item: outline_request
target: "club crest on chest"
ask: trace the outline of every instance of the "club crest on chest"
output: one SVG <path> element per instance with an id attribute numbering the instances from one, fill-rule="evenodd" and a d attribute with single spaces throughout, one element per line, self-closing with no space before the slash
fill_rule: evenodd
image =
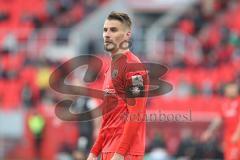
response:
<path id="1" fill-rule="evenodd" d="M 116 69 L 114 69 L 111 74 L 112 79 L 116 78 L 118 74 L 118 70 Z"/>

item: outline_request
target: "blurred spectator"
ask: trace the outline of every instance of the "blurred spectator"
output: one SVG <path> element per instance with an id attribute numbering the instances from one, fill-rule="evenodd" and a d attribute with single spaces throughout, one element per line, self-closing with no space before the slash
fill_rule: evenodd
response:
<path id="1" fill-rule="evenodd" d="M 214 119 L 209 126 L 207 130 L 203 133 L 202 138 L 203 141 L 206 141 L 211 138 L 211 137 L 218 127 L 222 124 L 224 125 L 224 140 L 223 138 L 224 144 L 224 158 L 227 160 L 236 160 L 240 159 L 240 121 L 239 117 L 240 113 L 240 103 L 238 98 L 239 92 L 239 88 L 236 83 L 232 82 L 232 83 L 227 84 L 224 89 L 225 100 L 220 109 L 219 116 Z"/>
<path id="2" fill-rule="evenodd" d="M 186 80 L 182 79 L 182 81 L 181 79 L 178 85 L 178 88 L 176 88 L 177 93 L 177 97 L 182 98 L 186 98 L 190 96 L 192 91 L 192 87 L 191 86 Z"/>
<path id="3" fill-rule="evenodd" d="M 223 155 L 221 145 L 221 143 L 217 137 L 214 138 L 205 143 L 199 142 L 198 141 L 197 147 L 196 158 L 200 158 L 217 159 L 223 159 Z"/>
<path id="4" fill-rule="evenodd" d="M 150 151 L 149 153 L 145 155 L 144 159 L 149 160 L 171 160 L 171 159 L 165 148 L 166 148 L 165 143 L 162 137 L 161 137 L 157 135 L 155 137 L 150 144 Z"/>
<path id="5" fill-rule="evenodd" d="M 11 33 L 8 33 L 5 37 L 2 47 L 3 48 L 6 50 L 8 50 L 8 51 L 13 53 L 17 51 L 18 47 L 18 43 L 17 38 L 15 34 L 10 32 Z"/>
<path id="6" fill-rule="evenodd" d="M 41 148 L 43 138 L 43 134 L 45 126 L 45 120 L 43 116 L 39 113 L 38 112 L 38 111 L 34 109 L 31 115 L 29 116 L 28 121 L 28 126 L 30 130 L 34 137 L 35 156 L 38 159 L 40 159 L 41 155 L 41 151 L 42 147 Z"/>
<path id="7" fill-rule="evenodd" d="M 22 92 L 22 96 L 23 106 L 27 108 L 33 107 L 35 105 L 32 91 L 29 85 L 25 85 L 23 88 Z"/>
<path id="8" fill-rule="evenodd" d="M 66 144 L 63 144 L 60 149 L 61 150 L 57 153 L 56 157 L 56 160 L 72 160 L 72 148 Z"/>
<path id="9" fill-rule="evenodd" d="M 85 153 L 84 155 L 84 152 L 80 150 L 77 150 L 73 151 L 73 160 L 85 160 L 87 158 L 86 155 Z"/>
<path id="10" fill-rule="evenodd" d="M 85 12 L 86 14 L 87 15 L 91 13 L 96 9 L 99 4 L 98 5 L 98 0 L 88 0 L 84 1 L 84 6 L 86 10 Z"/>
<path id="11" fill-rule="evenodd" d="M 176 154 L 176 157 L 186 158 L 184 159 L 188 160 L 193 159 L 197 151 L 196 148 L 196 142 L 192 136 L 192 131 L 190 129 L 186 128 L 181 130 L 181 141 L 179 145 L 179 148 Z"/>
<path id="12" fill-rule="evenodd" d="M 83 142 L 85 137 L 86 144 L 85 148 L 80 148 L 82 149 L 86 152 L 88 152 L 90 149 L 92 145 L 93 141 L 93 122 L 92 120 L 90 121 L 84 121 L 78 122 L 78 124 L 80 136 L 79 141 L 81 137 L 83 139 L 81 139 Z M 75 108 L 75 112 L 78 113 L 82 113 L 87 112 L 91 110 L 90 102 L 90 98 L 80 97 L 77 101 Z M 92 119 L 92 115 L 87 116 L 89 117 L 85 117 L 88 119 Z M 85 145 L 83 144 L 79 144 L 80 146 L 78 147 L 82 147 Z"/>
<path id="13" fill-rule="evenodd" d="M 91 36 L 92 38 L 88 41 L 86 47 L 87 45 L 86 49 L 87 47 L 87 53 L 91 54 L 95 55 L 94 54 L 98 53 L 97 48 L 97 46 L 95 45 L 97 45 L 95 37 L 94 39 L 93 36 Z"/>
<path id="14" fill-rule="evenodd" d="M 7 21 L 10 17 L 9 13 L 7 12 L 2 12 L 1 10 L 0 15 L 0 22 L 5 21 Z"/>
<path id="15" fill-rule="evenodd" d="M 60 45 L 65 44 L 69 43 L 68 42 L 68 37 L 71 30 L 71 26 L 73 25 L 73 21 L 66 15 L 63 15 L 57 19 L 57 23 L 58 27 L 57 32 L 56 43 Z"/>

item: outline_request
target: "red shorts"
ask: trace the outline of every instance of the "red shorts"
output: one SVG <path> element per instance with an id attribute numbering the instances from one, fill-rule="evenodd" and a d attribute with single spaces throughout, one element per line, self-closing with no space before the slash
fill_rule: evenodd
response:
<path id="1" fill-rule="evenodd" d="M 144 158 L 144 156 L 136 155 L 126 155 L 124 159 L 125 160 L 143 160 Z M 111 160 L 112 156 L 113 158 L 114 153 L 102 153 L 101 158 L 101 160 Z"/>

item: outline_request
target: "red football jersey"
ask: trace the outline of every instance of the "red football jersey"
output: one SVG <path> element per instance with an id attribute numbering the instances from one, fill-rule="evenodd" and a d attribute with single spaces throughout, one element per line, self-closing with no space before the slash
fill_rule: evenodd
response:
<path id="1" fill-rule="evenodd" d="M 223 119 L 224 131 L 224 159 L 229 160 L 239 160 L 240 158 L 240 142 L 236 143 L 238 144 L 233 144 L 231 140 L 232 140 L 233 135 L 236 130 L 238 125 L 240 122 L 240 103 L 239 99 L 235 99 L 233 100 L 229 99 L 225 99 L 223 104 L 221 108 L 221 114 Z"/>
<path id="2" fill-rule="evenodd" d="M 91 152 L 98 156 L 100 152 L 115 152 L 119 153 L 123 155 L 144 155 L 145 147 L 145 129 L 146 125 L 143 119 L 139 120 L 128 118 L 135 116 L 146 113 L 146 106 L 148 83 L 148 79 L 147 72 L 145 68 L 138 58 L 131 52 L 127 51 L 121 56 L 113 62 L 109 67 L 105 74 L 105 79 L 103 87 L 105 95 L 104 96 L 103 119 L 99 135 L 94 145 L 91 150 Z"/>
<path id="3" fill-rule="evenodd" d="M 233 100 L 229 99 L 225 99 L 223 104 L 221 108 L 221 115 L 223 119 L 224 131 L 224 140 L 226 140 L 231 137 L 236 130 L 238 124 L 240 120 L 240 103 L 239 99 L 235 99 Z"/>

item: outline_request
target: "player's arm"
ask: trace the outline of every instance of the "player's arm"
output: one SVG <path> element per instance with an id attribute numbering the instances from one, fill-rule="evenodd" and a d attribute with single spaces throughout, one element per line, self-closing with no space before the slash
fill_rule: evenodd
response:
<path id="1" fill-rule="evenodd" d="M 145 113 L 145 109 L 146 103 L 147 98 L 144 92 L 147 88 L 146 86 L 147 84 L 147 77 L 146 72 L 142 71 L 139 71 L 135 72 L 130 72 L 126 73 L 126 84 L 125 88 L 127 93 L 126 95 L 127 97 L 126 99 L 128 112 L 128 116 L 130 116 L 130 118 L 128 117 L 125 123 L 124 128 L 123 134 L 119 142 L 119 145 L 116 152 L 118 154 L 125 156 L 125 155 L 129 149 L 133 141 L 139 127 L 142 123 L 146 123 L 141 120 L 135 119 L 131 119 L 131 116 L 131 115 L 136 115 L 143 114 Z M 131 71 L 129 68 L 128 71 L 130 70 Z M 132 116 L 133 117 L 135 117 L 136 116 Z"/>
<path id="2" fill-rule="evenodd" d="M 120 154 L 124 156 L 126 154 L 130 147 L 139 127 L 141 124 L 141 122 L 138 122 L 137 119 L 134 119 L 128 118 L 126 122 L 124 127 L 124 131 L 121 139 L 117 150 L 116 153 Z M 134 101 L 135 101 L 135 105 L 128 105 L 129 116 L 134 115 L 141 114 L 141 111 L 143 111 L 145 106 L 145 98 L 135 98 Z M 132 99 L 128 99 L 129 103 L 130 103 L 134 100 Z"/>
<path id="3" fill-rule="evenodd" d="M 234 133 L 232 139 L 232 143 L 234 143 L 234 144 L 238 142 L 240 139 L 240 121 L 239 121 L 235 132 Z"/>
<path id="4" fill-rule="evenodd" d="M 212 135 L 221 125 L 223 121 L 221 116 L 217 116 L 217 117 L 213 119 L 205 132 L 203 133 L 202 138 L 203 141 L 207 141 Z"/>
<path id="5" fill-rule="evenodd" d="M 89 156 L 93 156 L 97 157 L 100 153 L 102 150 L 102 144 L 104 140 L 104 138 L 102 130 L 103 125 L 104 121 L 102 120 L 101 126 L 100 129 L 99 134 L 92 148 L 91 149 Z"/>
<path id="6" fill-rule="evenodd" d="M 238 111 L 238 122 L 235 132 L 233 134 L 232 139 L 232 143 L 236 144 L 236 143 L 240 141 L 240 109 Z M 239 108 L 240 108 L 240 107 L 237 107 Z"/>
<path id="7" fill-rule="evenodd" d="M 93 135 L 94 138 L 97 138 L 100 132 L 101 127 L 102 117 L 98 118 L 96 118 L 93 120 L 93 124 L 94 128 Z"/>
<path id="8" fill-rule="evenodd" d="M 219 115 L 218 117 L 214 118 L 212 122 L 210 124 L 207 130 L 207 131 L 211 132 L 215 132 L 221 125 L 222 123 L 222 119 Z"/>

